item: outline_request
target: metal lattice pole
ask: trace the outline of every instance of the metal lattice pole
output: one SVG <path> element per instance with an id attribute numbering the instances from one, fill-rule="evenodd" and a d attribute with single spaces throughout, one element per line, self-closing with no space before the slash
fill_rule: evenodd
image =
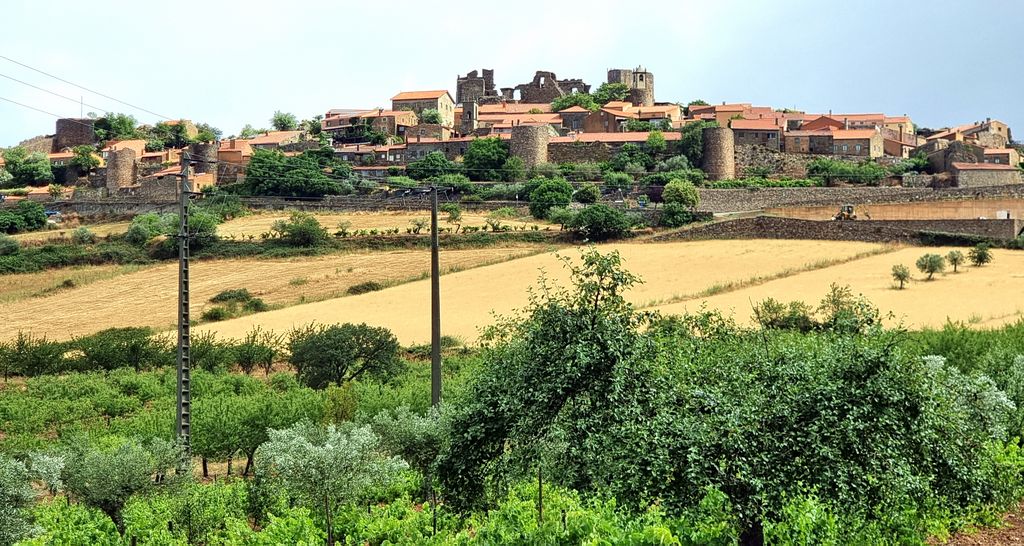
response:
<path id="1" fill-rule="evenodd" d="M 176 421 L 177 437 L 183 449 L 185 461 L 191 458 L 190 433 L 191 400 L 190 387 L 190 328 L 189 239 L 189 212 L 191 193 L 189 179 L 189 158 L 187 152 L 182 152 L 181 158 L 178 243 L 179 253 L 179 278 L 177 372 L 177 416 Z"/>
<path id="2" fill-rule="evenodd" d="M 442 380 L 441 376 L 440 325 L 440 285 L 438 217 L 438 190 L 437 186 L 431 186 L 432 197 L 431 206 L 431 341 L 432 348 L 431 353 L 431 398 L 433 406 L 438 406 L 441 400 Z"/>

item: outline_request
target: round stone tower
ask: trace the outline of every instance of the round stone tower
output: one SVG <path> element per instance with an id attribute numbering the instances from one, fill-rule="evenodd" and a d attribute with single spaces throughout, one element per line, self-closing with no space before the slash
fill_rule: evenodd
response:
<path id="1" fill-rule="evenodd" d="M 511 131 L 510 150 L 511 155 L 521 158 L 528 168 L 533 167 L 539 164 L 548 162 L 548 147 L 551 131 L 550 127 L 544 123 L 537 125 L 522 125 L 514 126 Z"/>
<path id="2" fill-rule="evenodd" d="M 628 69 L 609 69 L 607 73 L 607 83 L 618 83 L 632 86 L 633 82 L 633 71 Z"/>
<path id="3" fill-rule="evenodd" d="M 137 173 L 136 152 L 129 147 L 109 152 L 106 162 L 106 188 L 112 194 L 116 194 L 119 188 L 127 187 L 135 185 L 137 180 Z"/>
<path id="4" fill-rule="evenodd" d="M 94 125 L 95 121 L 89 118 L 77 119 L 79 118 L 61 118 L 56 121 L 56 130 L 53 147 L 55 152 L 58 152 L 81 145 L 92 145 L 95 141 Z"/>
<path id="5" fill-rule="evenodd" d="M 632 80 L 630 92 L 630 100 L 634 105 L 641 106 L 653 106 L 655 102 L 654 87 L 654 74 L 641 67 L 637 67 L 632 73 Z"/>
<path id="6" fill-rule="evenodd" d="M 735 152 L 734 135 L 732 129 L 725 127 L 709 127 L 702 130 L 703 144 L 703 158 L 702 167 L 709 180 L 725 180 L 734 179 L 736 171 L 735 162 Z"/>
<path id="7" fill-rule="evenodd" d="M 194 174 L 217 173 L 217 154 L 219 145 L 216 141 L 212 143 L 198 143 L 190 145 L 189 154 L 192 159 L 193 170 Z"/>

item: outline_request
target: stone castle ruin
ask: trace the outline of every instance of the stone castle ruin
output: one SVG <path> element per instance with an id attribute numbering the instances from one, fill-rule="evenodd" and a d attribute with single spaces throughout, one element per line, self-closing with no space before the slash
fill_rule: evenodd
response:
<path id="1" fill-rule="evenodd" d="M 655 104 L 654 97 L 654 73 L 648 72 L 643 66 L 639 66 L 634 69 L 610 69 L 607 73 L 607 82 L 625 84 L 629 89 L 628 101 L 637 106 L 652 106 Z"/>
<path id="2" fill-rule="evenodd" d="M 526 103 L 548 103 L 559 97 L 576 92 L 586 93 L 590 92 L 590 86 L 581 79 L 567 79 L 559 80 L 553 72 L 537 71 L 532 81 L 512 87 L 504 87 L 497 91 L 494 82 L 494 70 L 483 68 L 481 72 L 474 70 L 463 76 L 457 77 L 456 102 L 463 105 L 473 102 L 480 104 L 492 104 L 504 101 L 516 101 Z"/>

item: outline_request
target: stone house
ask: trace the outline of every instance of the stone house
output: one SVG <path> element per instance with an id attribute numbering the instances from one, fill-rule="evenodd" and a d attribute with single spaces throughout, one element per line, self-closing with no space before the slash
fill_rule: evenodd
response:
<path id="1" fill-rule="evenodd" d="M 762 146 L 778 152 L 781 148 L 781 130 L 774 119 L 757 119 L 753 120 L 738 119 L 730 121 L 730 127 L 733 131 L 735 145 L 753 145 Z"/>
<path id="2" fill-rule="evenodd" d="M 441 118 L 441 125 L 448 127 L 454 127 L 455 121 L 455 103 L 447 90 L 433 90 L 431 91 L 412 91 L 402 92 L 392 97 L 392 111 L 410 110 L 419 115 L 425 110 L 430 109 L 437 110 Z"/>
<path id="3" fill-rule="evenodd" d="M 583 132 L 597 133 L 612 132 L 624 132 L 627 124 L 630 120 L 645 121 L 669 129 L 682 120 L 681 108 L 675 104 L 670 105 L 636 106 L 624 101 L 613 101 L 606 104 L 597 111 L 590 114 L 583 121 Z"/>
<path id="4" fill-rule="evenodd" d="M 569 131 L 583 131 L 585 120 L 591 113 L 590 111 L 577 105 L 557 112 L 561 120 L 561 127 Z"/>
<path id="5" fill-rule="evenodd" d="M 416 126 L 419 122 L 417 114 L 410 110 L 388 110 L 378 109 L 362 113 L 357 116 L 358 122 L 366 124 L 374 131 L 393 136 L 405 137 L 407 127 Z"/>
<path id="6" fill-rule="evenodd" d="M 985 163 L 967 163 L 953 162 L 950 171 L 958 187 L 967 187 L 965 188 L 988 186 L 1022 184 L 1021 171 L 1014 166 L 1008 165 Z"/>
<path id="7" fill-rule="evenodd" d="M 833 148 L 833 154 L 838 155 L 876 158 L 884 155 L 884 143 L 882 135 L 878 130 L 869 129 L 832 130 Z"/>
<path id="8" fill-rule="evenodd" d="M 844 129 L 845 127 L 843 122 L 835 118 L 828 116 L 821 116 L 805 122 L 800 127 L 801 132 L 802 131 L 835 130 Z"/>
<path id="9" fill-rule="evenodd" d="M 804 154 L 833 154 L 833 138 L 832 131 L 828 130 L 799 130 L 797 131 L 789 131 L 784 134 L 784 151 L 789 153 Z"/>
<path id="10" fill-rule="evenodd" d="M 249 140 L 241 139 L 229 139 L 220 141 L 217 156 L 218 161 L 238 165 L 247 165 L 252 155 L 253 150 Z"/>
<path id="11" fill-rule="evenodd" d="M 1020 165 L 1021 161 L 1021 156 L 1017 149 L 1013 148 L 997 148 L 993 149 L 984 149 L 984 162 L 986 163 L 1016 166 Z"/>
<path id="12" fill-rule="evenodd" d="M 146 141 L 139 139 L 133 139 L 131 140 L 124 140 L 112 142 L 110 143 L 100 151 L 100 156 L 104 162 L 107 160 L 111 152 L 123 149 L 132 149 L 135 153 L 137 158 L 146 153 Z"/>
<path id="13" fill-rule="evenodd" d="M 254 149 L 276 149 L 282 146 L 299 142 L 303 131 L 269 131 L 255 137 L 255 138 L 248 140 L 248 144 Z"/>
<path id="14" fill-rule="evenodd" d="M 927 137 L 927 141 L 939 140 L 960 141 L 980 146 L 986 148 L 1005 148 L 1012 140 L 1012 134 L 1010 128 L 1003 122 L 987 118 L 984 122 L 962 125 L 945 130 Z"/>

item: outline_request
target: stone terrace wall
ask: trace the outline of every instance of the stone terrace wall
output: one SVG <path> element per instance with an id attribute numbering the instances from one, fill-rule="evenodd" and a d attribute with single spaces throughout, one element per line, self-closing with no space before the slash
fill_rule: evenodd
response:
<path id="1" fill-rule="evenodd" d="M 600 142 L 580 142 L 560 143 L 550 143 L 548 146 L 548 158 L 551 163 L 565 163 L 600 162 L 610 160 L 613 154 L 611 149 L 607 144 Z"/>
<path id="2" fill-rule="evenodd" d="M 722 189 L 700 189 L 701 201 L 699 209 L 718 213 L 751 211 L 790 206 L 817 206 L 855 204 L 931 201 L 951 199 L 971 199 L 985 197 L 1024 197 L 1024 185 L 972 188 L 947 188 L 943 189 L 888 187 L 832 187 L 786 188 Z"/>
<path id="3" fill-rule="evenodd" d="M 1024 226 L 1020 220 L 896 220 L 874 221 L 863 220 L 847 221 L 817 221 L 765 216 L 754 217 L 720 222 L 658 236 L 656 240 L 683 239 L 693 240 L 712 239 L 787 239 L 846 240 L 870 242 L 919 242 L 922 232 L 939 232 L 979 236 L 994 239 L 1008 240 L 1016 237 Z"/>

